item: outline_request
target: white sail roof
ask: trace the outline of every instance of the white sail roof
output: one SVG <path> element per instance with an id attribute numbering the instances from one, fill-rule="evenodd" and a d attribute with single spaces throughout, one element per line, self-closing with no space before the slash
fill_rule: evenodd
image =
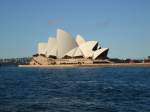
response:
<path id="1" fill-rule="evenodd" d="M 100 49 L 99 49 L 94 52 L 93 59 L 95 59 L 103 53 L 107 51 L 109 49 L 107 48 L 102 48 Z"/>
<path id="2" fill-rule="evenodd" d="M 76 50 L 74 54 L 73 53 L 73 57 L 82 56 L 84 56 L 80 48 L 78 48 L 80 47 L 76 48 Z"/>
<path id="3" fill-rule="evenodd" d="M 51 55 L 51 51 L 54 47 L 55 45 L 56 47 L 57 42 L 56 38 L 49 38 L 47 47 L 46 52 L 47 57 L 48 56 Z"/>
<path id="4" fill-rule="evenodd" d="M 55 45 L 49 53 L 48 57 L 49 56 L 51 55 L 52 56 L 56 56 L 57 58 L 57 45 Z"/>
<path id="5" fill-rule="evenodd" d="M 78 45 L 79 46 L 86 42 L 82 36 L 78 34 L 76 38 L 76 41 Z"/>
<path id="6" fill-rule="evenodd" d="M 66 32 L 62 30 L 58 29 L 57 32 L 57 38 L 58 52 L 58 58 L 60 58 L 64 57 L 65 54 L 74 48 L 77 47 L 77 43 L 76 42 L 69 33 Z"/>
<path id="7" fill-rule="evenodd" d="M 72 36 L 68 33 L 58 28 L 56 38 L 49 38 L 48 43 L 39 43 L 38 46 L 38 54 L 45 54 L 47 57 L 52 56 L 56 56 L 58 58 L 63 58 L 65 56 L 75 57 L 82 56 L 85 58 L 90 58 L 88 57 L 95 59 L 99 58 L 104 55 L 104 56 L 107 55 L 108 48 L 101 48 L 97 41 L 88 41 L 86 42 L 82 36 L 78 35 L 77 34 L 76 40 L 72 38 Z M 107 53 L 105 54 L 101 55 L 103 54 L 101 53 Z"/>
<path id="8" fill-rule="evenodd" d="M 65 54 L 65 56 L 75 57 L 80 56 L 84 56 L 80 48 L 78 47 L 77 47 L 73 49 L 72 50 Z"/>
<path id="9" fill-rule="evenodd" d="M 47 43 L 39 43 L 38 46 L 38 54 L 46 54 Z"/>
<path id="10" fill-rule="evenodd" d="M 85 58 L 88 58 L 93 56 L 93 50 L 92 50 L 98 42 L 96 41 L 89 41 L 85 43 L 80 46 L 79 47 L 84 55 Z"/>
<path id="11" fill-rule="evenodd" d="M 75 48 L 73 49 L 64 55 L 66 55 L 72 57 L 73 57 L 74 53 L 75 53 L 77 48 Z"/>

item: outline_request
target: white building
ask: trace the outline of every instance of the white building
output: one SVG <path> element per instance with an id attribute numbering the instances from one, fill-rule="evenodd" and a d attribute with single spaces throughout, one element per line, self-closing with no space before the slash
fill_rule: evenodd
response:
<path id="1" fill-rule="evenodd" d="M 72 36 L 68 33 L 58 28 L 56 38 L 52 37 L 49 38 L 48 43 L 39 43 L 38 46 L 38 53 L 39 55 L 42 54 L 46 55 L 48 57 L 61 59 L 62 58 L 83 58 L 97 59 L 106 58 L 109 49 L 107 48 L 101 48 L 99 45 L 98 41 L 85 41 L 83 37 L 79 35 L 77 35 L 76 39 L 72 38 Z"/>

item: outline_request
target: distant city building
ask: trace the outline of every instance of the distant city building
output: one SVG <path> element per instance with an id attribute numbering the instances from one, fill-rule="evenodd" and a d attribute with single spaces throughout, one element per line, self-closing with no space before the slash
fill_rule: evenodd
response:
<path id="1" fill-rule="evenodd" d="M 44 55 L 49 58 L 62 59 L 77 58 L 94 59 L 92 60 L 101 59 L 107 58 L 107 56 L 109 49 L 107 48 L 101 48 L 98 42 L 99 41 L 85 41 L 83 37 L 79 35 L 76 36 L 76 39 L 72 38 L 72 36 L 68 33 L 60 29 L 58 29 L 57 32 L 56 37 L 51 37 L 49 38 L 47 43 L 39 43 L 38 46 L 38 55 Z"/>

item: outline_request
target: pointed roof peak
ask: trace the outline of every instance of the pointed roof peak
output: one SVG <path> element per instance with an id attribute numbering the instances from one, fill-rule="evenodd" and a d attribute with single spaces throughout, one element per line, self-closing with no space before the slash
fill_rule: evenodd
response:
<path id="1" fill-rule="evenodd" d="M 81 44 L 82 44 L 86 42 L 84 38 L 80 35 L 78 34 L 76 37 L 76 41 L 79 47 Z"/>
<path id="2" fill-rule="evenodd" d="M 58 27 L 57 32 L 60 32 L 69 33 L 64 30 L 60 28 L 59 29 Z"/>

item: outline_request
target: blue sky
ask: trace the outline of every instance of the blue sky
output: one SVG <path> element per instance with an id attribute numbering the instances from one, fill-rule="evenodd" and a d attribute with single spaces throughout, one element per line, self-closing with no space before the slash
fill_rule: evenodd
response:
<path id="1" fill-rule="evenodd" d="M 110 50 L 108 55 L 109 57 L 130 58 L 144 58 L 150 55 L 150 0 L 0 0 L 0 58 L 21 57 L 31 56 L 36 53 L 37 47 L 37 42 L 46 42 L 49 36 L 55 36 L 56 30 L 57 28 L 61 28 L 70 33 L 75 37 L 78 33 L 82 35 L 86 40 L 95 40 L 99 41 L 102 47 L 108 47 Z"/>

